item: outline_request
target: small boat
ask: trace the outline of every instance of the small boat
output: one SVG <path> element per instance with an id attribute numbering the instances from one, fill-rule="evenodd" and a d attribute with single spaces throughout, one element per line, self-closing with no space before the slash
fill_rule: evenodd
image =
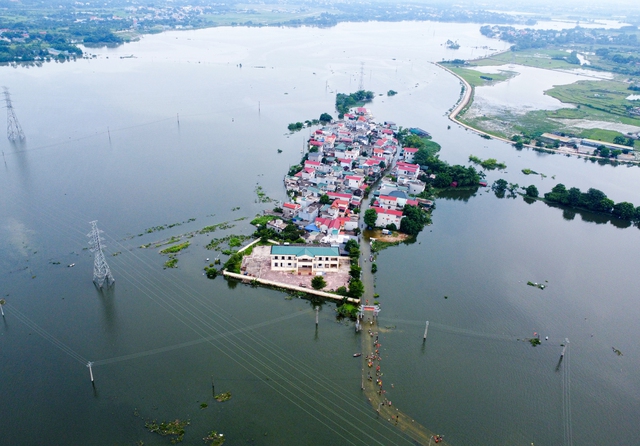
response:
<path id="1" fill-rule="evenodd" d="M 67 266 L 69 267 L 74 267 L 75 265 L 75 263 L 72 263 Z"/>
<path id="2" fill-rule="evenodd" d="M 363 354 L 361 353 L 355 353 L 354 352 L 353 357 L 359 357 Z"/>

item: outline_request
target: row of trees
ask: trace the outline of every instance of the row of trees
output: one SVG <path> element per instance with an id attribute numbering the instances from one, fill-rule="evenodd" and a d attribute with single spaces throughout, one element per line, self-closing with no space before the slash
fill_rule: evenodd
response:
<path id="1" fill-rule="evenodd" d="M 477 186 L 483 174 L 479 173 L 473 166 L 467 167 L 460 165 L 451 165 L 441 159 L 437 156 L 430 156 L 425 159 L 417 163 L 424 167 L 427 167 L 429 172 L 436 175 L 436 178 L 432 180 L 427 177 L 423 178 L 437 188 L 442 188 L 449 187 L 455 181 L 461 187 Z M 413 161 L 416 161 L 415 156 Z"/>
<path id="2" fill-rule="evenodd" d="M 578 188 L 574 187 L 567 189 L 565 185 L 560 183 L 555 186 L 549 193 L 544 194 L 545 199 L 549 201 L 573 207 L 581 208 L 597 212 L 611 214 L 622 219 L 636 222 L 640 222 L 640 207 L 635 207 L 633 203 L 627 202 L 614 203 L 614 201 L 608 198 L 602 191 L 592 188 L 585 193 Z"/>
<path id="3" fill-rule="evenodd" d="M 339 114 L 339 119 L 343 118 L 345 113 L 349 112 L 349 109 L 359 104 L 363 104 L 372 101 L 374 97 L 374 92 L 370 91 L 360 90 L 356 92 L 349 94 L 338 93 L 336 96 L 336 109 Z"/>

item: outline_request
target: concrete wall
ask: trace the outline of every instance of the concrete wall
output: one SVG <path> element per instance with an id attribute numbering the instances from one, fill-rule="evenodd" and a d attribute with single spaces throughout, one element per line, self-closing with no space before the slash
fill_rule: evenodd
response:
<path id="1" fill-rule="evenodd" d="M 226 270 L 222 272 L 224 276 L 232 277 L 241 280 L 250 282 L 254 280 L 259 283 L 266 285 L 298 291 L 319 296 L 337 301 L 341 301 L 345 298 L 339 295 L 317 290 L 310 288 L 305 288 L 293 285 L 281 283 L 264 279 L 244 275 L 230 272 Z M 360 300 L 348 297 L 347 302 L 355 304 L 360 304 Z"/>

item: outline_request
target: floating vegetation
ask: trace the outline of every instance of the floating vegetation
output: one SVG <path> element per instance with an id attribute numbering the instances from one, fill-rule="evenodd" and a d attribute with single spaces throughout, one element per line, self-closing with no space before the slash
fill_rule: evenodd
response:
<path id="1" fill-rule="evenodd" d="M 60 262 L 58 261 L 52 261 L 54 262 L 50 262 L 50 264 L 56 265 L 60 265 Z"/>
<path id="2" fill-rule="evenodd" d="M 273 215 L 260 215 L 258 214 L 250 223 L 251 225 L 258 226 L 265 226 L 268 222 L 278 218 L 279 217 L 277 217 Z"/>
<path id="3" fill-rule="evenodd" d="M 524 169 L 522 169 L 522 173 L 526 175 L 538 175 L 539 173 L 530 169 L 526 168 Z"/>
<path id="4" fill-rule="evenodd" d="M 222 230 L 233 228 L 235 225 L 231 224 L 228 222 L 223 222 L 221 223 L 216 224 L 208 226 L 207 226 L 198 231 L 199 234 L 204 234 L 212 232 L 214 232 L 219 229 Z"/>
<path id="5" fill-rule="evenodd" d="M 167 260 L 164 264 L 164 268 L 177 268 L 178 259 L 172 256 L 171 256 L 169 260 Z"/>
<path id="6" fill-rule="evenodd" d="M 212 239 L 205 247 L 211 250 L 219 250 L 220 245 L 225 244 L 225 243 L 230 244 L 232 239 L 240 241 L 240 245 L 244 241 L 251 238 L 251 236 L 241 235 L 229 235 L 224 237 Z M 229 254 L 225 255 L 230 255 L 234 253 Z M 237 243 L 236 241 L 233 243 Z"/>
<path id="7" fill-rule="evenodd" d="M 225 392 L 214 396 L 215 400 L 219 402 L 225 402 L 231 399 L 232 395 L 230 391 L 229 392 Z"/>
<path id="8" fill-rule="evenodd" d="M 123 253 L 121 251 L 117 251 L 119 252 L 116 252 L 110 255 L 114 256 L 114 257 L 119 255 Z"/>
<path id="9" fill-rule="evenodd" d="M 501 169 L 502 170 L 507 168 L 506 163 L 500 163 L 495 159 L 491 158 L 484 160 L 480 158 L 473 155 L 470 155 L 468 160 L 478 165 L 487 170 Z"/>
<path id="10" fill-rule="evenodd" d="M 162 254 L 170 254 L 177 253 L 185 249 L 190 246 L 190 242 L 188 241 L 181 244 L 172 246 L 164 249 L 159 252 Z"/>
<path id="11" fill-rule="evenodd" d="M 238 207 L 234 207 L 230 210 L 235 211 L 236 211 L 240 209 L 239 205 Z"/>
<path id="12" fill-rule="evenodd" d="M 207 408 L 208 406 L 208 404 L 203 402 L 203 403 L 200 404 L 200 408 L 203 409 Z"/>
<path id="13" fill-rule="evenodd" d="M 145 229 L 144 233 L 147 234 L 160 231 L 178 226 L 179 226 L 186 223 L 192 222 L 196 220 L 195 218 L 190 218 L 187 220 L 182 222 L 169 224 L 160 225 Z M 138 234 L 138 236 L 141 236 L 145 234 L 143 234 Z"/>
<path id="14" fill-rule="evenodd" d="M 528 280 L 527 285 L 531 286 L 536 287 L 543 290 L 544 288 L 545 290 L 546 285 L 533 282 L 529 281 Z"/>
<path id="15" fill-rule="evenodd" d="M 261 203 L 268 203 L 273 201 L 274 200 L 269 197 L 268 197 L 264 191 L 260 185 L 256 186 L 255 191 L 258 197 L 256 201 L 256 202 Z"/>
<path id="16" fill-rule="evenodd" d="M 218 434 L 217 431 L 211 431 L 207 436 L 203 438 L 203 441 L 213 446 L 220 446 L 224 444 L 225 440 L 224 435 L 222 434 Z"/>
<path id="17" fill-rule="evenodd" d="M 147 421 L 144 426 L 150 431 L 148 432 L 157 433 L 163 436 L 172 436 L 171 443 L 174 444 L 181 442 L 183 440 L 185 432 L 185 427 L 191 423 L 188 420 L 184 421 L 177 419 L 169 422 L 161 422 L 159 425 L 155 420 L 152 422 Z"/>
<path id="18" fill-rule="evenodd" d="M 537 338 L 532 338 L 528 340 L 533 347 L 535 347 L 541 344 L 541 343 L 540 339 L 536 337 Z"/>
<path id="19" fill-rule="evenodd" d="M 617 354 L 619 356 L 623 356 L 623 353 L 619 350 L 614 347 L 612 347 L 613 352 Z"/>
<path id="20" fill-rule="evenodd" d="M 216 278 L 218 274 L 218 270 L 216 268 L 212 267 L 205 267 L 204 270 L 207 277 L 207 278 L 211 279 L 215 279 Z"/>
<path id="21" fill-rule="evenodd" d="M 238 222 L 236 221 L 242 221 L 247 219 L 249 217 L 244 216 L 246 217 L 241 217 L 234 220 L 234 221 Z"/>

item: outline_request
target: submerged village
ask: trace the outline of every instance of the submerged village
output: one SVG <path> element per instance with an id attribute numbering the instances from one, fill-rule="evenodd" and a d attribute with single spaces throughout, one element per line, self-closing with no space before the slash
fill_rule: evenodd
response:
<path id="1" fill-rule="evenodd" d="M 429 220 L 429 212 L 433 205 L 427 181 L 435 179 L 437 175 L 425 173 L 413 158 L 420 152 L 425 155 L 427 150 L 402 145 L 402 138 L 414 141 L 431 138 L 423 129 L 401 129 L 393 122 L 376 123 L 369 108 L 355 106 L 339 120 L 325 121 L 323 126 L 312 133 L 300 164 L 292 167 L 283 179 L 289 200 L 254 220 L 259 238 L 248 254 L 224 271 L 225 276 L 322 296 L 357 303 L 365 291 L 359 275 L 368 259 L 372 273 L 376 270 L 373 254 L 363 257 L 363 264 L 359 264 L 361 235 L 366 229 L 372 243 L 396 243 L 418 233 Z M 289 241 L 276 241 L 283 236 Z"/>

